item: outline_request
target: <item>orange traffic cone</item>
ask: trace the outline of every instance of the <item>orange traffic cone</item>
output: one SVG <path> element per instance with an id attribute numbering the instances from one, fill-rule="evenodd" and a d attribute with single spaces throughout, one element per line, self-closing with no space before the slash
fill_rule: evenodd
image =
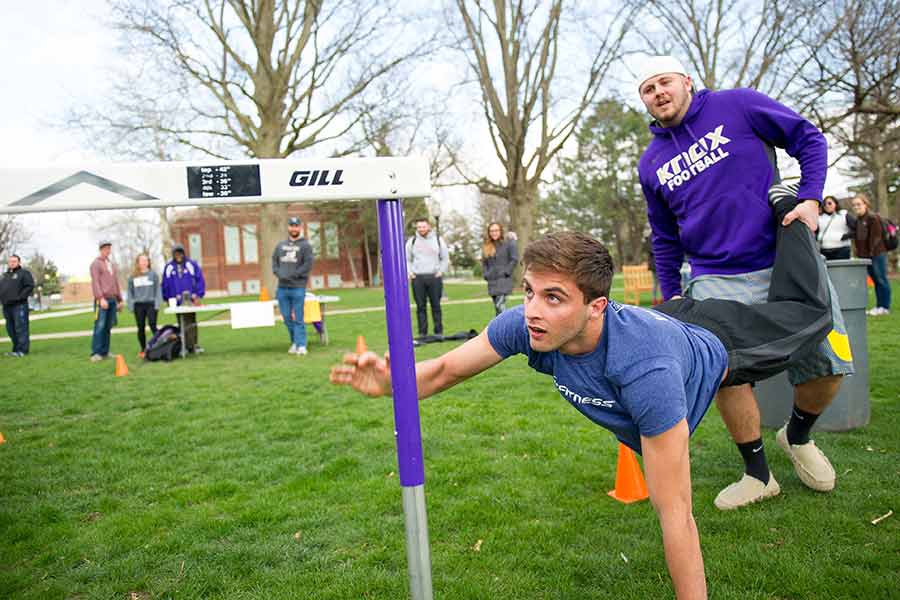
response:
<path id="1" fill-rule="evenodd" d="M 272 300 L 267 289 L 265 286 L 263 286 L 259 295 L 259 300 L 260 302 Z"/>
<path id="2" fill-rule="evenodd" d="M 620 502 L 629 503 L 647 499 L 649 496 L 646 484 L 636 457 L 631 449 L 620 443 L 619 448 L 615 489 L 607 494 Z"/>
<path id="3" fill-rule="evenodd" d="M 874 283 L 873 279 L 869 276 L 867 276 L 867 287 L 872 288 L 874 288 Z"/>
<path id="4" fill-rule="evenodd" d="M 357 355 L 365 353 L 368 349 L 363 335 L 358 335 L 357 339 L 356 350 Z"/>
<path id="5" fill-rule="evenodd" d="M 6 441 L 5 439 L 1 432 L 0 435 L 0 444 L 6 443 L 4 442 Z"/>
<path id="6" fill-rule="evenodd" d="M 115 368 L 115 376 L 120 377 L 128 375 L 128 368 L 123 356 L 120 354 L 116 355 Z"/>

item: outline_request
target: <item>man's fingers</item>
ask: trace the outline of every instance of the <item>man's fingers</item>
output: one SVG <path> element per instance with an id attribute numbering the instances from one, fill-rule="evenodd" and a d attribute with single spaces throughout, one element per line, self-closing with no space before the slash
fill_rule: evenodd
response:
<path id="1" fill-rule="evenodd" d="M 349 383 L 352 379 L 354 369 L 351 367 L 337 365 L 332 367 L 330 374 L 330 382 L 341 384 Z"/>
<path id="2" fill-rule="evenodd" d="M 787 213 L 783 219 L 782 224 L 783 226 L 787 226 L 795 220 L 800 216 L 796 209 L 794 209 Z"/>
<path id="3" fill-rule="evenodd" d="M 808 216 L 801 214 L 798 210 L 794 209 L 786 214 L 782 222 L 782 226 L 787 226 L 799 218 L 813 233 L 817 228 L 817 222 L 810 220 Z"/>

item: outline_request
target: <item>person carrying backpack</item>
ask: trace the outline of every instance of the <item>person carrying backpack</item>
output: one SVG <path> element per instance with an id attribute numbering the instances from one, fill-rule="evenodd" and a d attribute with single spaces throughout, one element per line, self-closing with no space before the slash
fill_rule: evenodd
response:
<path id="1" fill-rule="evenodd" d="M 882 217 L 871 210 L 871 204 L 866 194 L 860 193 L 852 199 L 852 207 L 857 217 L 857 221 L 854 239 L 854 244 L 857 257 L 871 259 L 871 264 L 867 267 L 868 273 L 874 282 L 876 298 L 876 306 L 866 313 L 871 316 L 889 315 L 891 302 L 891 290 L 887 275 L 887 238 Z"/>
<path id="2" fill-rule="evenodd" d="M 432 231 L 428 219 L 420 218 L 415 221 L 416 234 L 408 240 L 406 246 L 407 268 L 412 284 L 413 293 L 417 308 L 417 320 L 419 337 L 428 336 L 427 309 L 427 302 L 430 302 L 434 326 L 434 334 L 443 335 L 442 311 L 440 304 L 443 293 L 442 275 L 449 269 L 449 258 L 447 248 L 436 233 Z"/>

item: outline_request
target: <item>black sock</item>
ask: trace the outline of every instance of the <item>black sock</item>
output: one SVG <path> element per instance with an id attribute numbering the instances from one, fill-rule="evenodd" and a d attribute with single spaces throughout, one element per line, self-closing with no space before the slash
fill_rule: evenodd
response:
<path id="1" fill-rule="evenodd" d="M 749 475 L 756 478 L 766 484 L 769 482 L 770 472 L 767 463 L 762 438 L 748 442 L 736 444 L 742 456 L 745 463 L 745 472 Z"/>
<path id="2" fill-rule="evenodd" d="M 806 444 L 809 440 L 809 435 L 812 428 L 819 415 L 807 412 L 799 408 L 795 404 L 788 424 L 786 433 L 788 442 L 793 445 Z"/>

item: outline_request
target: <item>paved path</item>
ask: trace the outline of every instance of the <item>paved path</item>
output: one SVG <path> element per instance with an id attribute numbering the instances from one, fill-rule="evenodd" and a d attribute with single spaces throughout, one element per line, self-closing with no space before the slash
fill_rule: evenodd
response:
<path id="1" fill-rule="evenodd" d="M 43 313 L 29 312 L 29 321 L 33 321 L 47 319 L 70 316 L 89 313 L 93 311 L 92 306 L 87 308 L 81 308 L 59 311 L 55 311 L 47 313 Z M 5 324 L 5 320 L 0 319 L 0 325 Z"/>

